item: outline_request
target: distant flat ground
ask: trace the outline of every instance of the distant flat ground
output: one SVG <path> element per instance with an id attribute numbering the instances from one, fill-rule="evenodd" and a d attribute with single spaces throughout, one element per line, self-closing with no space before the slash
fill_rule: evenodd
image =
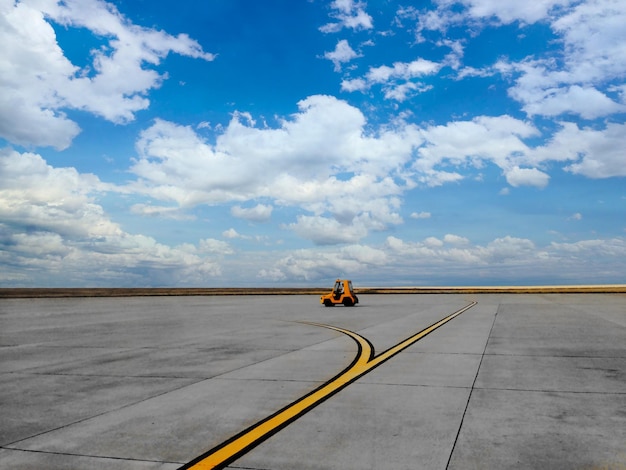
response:
<path id="1" fill-rule="evenodd" d="M 317 295 L 329 292 L 332 288 L 308 287 L 290 287 L 268 288 L 241 287 L 227 288 L 223 287 L 207 288 L 197 287 L 195 288 L 0 288 L 0 298 L 85 297 L 128 297 L 143 296 L 238 295 L 304 295 L 308 294 Z M 400 293 L 409 294 L 466 293 L 510 293 L 514 294 L 525 293 L 626 293 L 626 284 L 606 284 L 602 285 L 553 285 L 531 286 L 415 286 L 393 287 L 365 287 L 357 288 L 356 292 L 362 294 L 396 294 Z"/>
<path id="2" fill-rule="evenodd" d="M 269 433 L 251 446 L 239 448 L 217 468 L 244 469 L 483 469 L 487 468 L 626 469 L 626 295 L 622 285 L 601 291 L 561 291 L 524 289 L 516 294 L 502 288 L 465 288 L 416 294 L 411 290 L 358 290 L 360 303 L 355 307 L 321 307 L 315 289 L 301 293 L 202 294 L 138 293 L 58 295 L 30 296 L 0 291 L 0 469 L 150 469 L 209 468 L 212 457 L 245 431 L 258 435 L 265 422 Z M 320 399 L 286 421 L 273 423 L 280 411 L 318 395 Z"/>

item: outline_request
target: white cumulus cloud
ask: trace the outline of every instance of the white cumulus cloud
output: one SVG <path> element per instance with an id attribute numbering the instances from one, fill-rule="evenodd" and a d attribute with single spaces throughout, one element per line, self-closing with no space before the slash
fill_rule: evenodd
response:
<path id="1" fill-rule="evenodd" d="M 334 71 L 340 71 L 343 63 L 347 63 L 356 58 L 362 56 L 351 48 L 347 40 L 340 40 L 333 51 L 324 53 L 324 58 L 332 61 L 334 65 Z"/>
<path id="2" fill-rule="evenodd" d="M 618 0 L 592 0 L 585 2 L 580 2 L 567 9 L 559 16 L 552 18 L 551 26 L 556 35 L 560 37 L 563 45 L 560 55 L 560 60 L 529 58 L 521 62 L 509 64 L 509 71 L 514 71 L 519 74 L 515 84 L 509 91 L 510 95 L 522 104 L 525 111 L 532 115 L 556 116 L 569 113 L 578 115 L 585 119 L 592 119 L 626 111 L 624 103 L 616 101 L 610 94 L 614 84 L 606 85 L 616 80 L 622 85 L 626 74 L 626 53 L 623 46 L 626 40 L 626 31 L 623 27 L 626 17 L 626 4 Z"/>
<path id="3" fill-rule="evenodd" d="M 513 187 L 524 186 L 533 186 L 541 188 L 547 186 L 550 178 L 549 175 L 535 168 L 522 168 L 515 166 L 506 172 L 506 178 L 508 183 Z"/>
<path id="4" fill-rule="evenodd" d="M 626 124 L 610 123 L 604 128 L 580 128 L 577 124 L 564 122 L 561 127 L 549 140 L 545 145 L 537 147 L 530 153 L 531 161 L 538 163 L 546 161 L 567 161 L 572 162 L 564 167 L 569 172 L 582 175 L 591 178 L 598 178 L 621 177 L 626 176 L 626 165 L 624 165 L 624 149 L 626 145 Z"/>
<path id="5" fill-rule="evenodd" d="M 121 15 L 113 5 L 100 0 L 37 1 L 24 0 L 15 2 L 5 1 L 0 5 L 0 77 L 0 136 L 13 143 L 22 145 L 50 146 L 60 149 L 66 149 L 80 131 L 79 126 L 65 115 L 65 110 L 82 110 L 102 117 L 116 123 L 125 123 L 133 120 L 136 112 L 150 106 L 145 92 L 158 87 L 165 77 L 153 70 L 170 52 L 211 61 L 215 56 L 204 51 L 198 43 L 184 34 L 172 36 L 164 32 L 134 25 Z M 69 28 L 86 28 L 96 36 L 106 41 L 106 45 L 91 52 L 92 63 L 82 68 L 71 63 L 59 45 L 51 22 Z"/>
<path id="6" fill-rule="evenodd" d="M 337 22 L 328 23 L 319 28 L 323 33 L 333 33 L 341 31 L 344 27 L 354 30 L 365 30 L 373 28 L 373 19 L 365 10 L 365 3 L 352 0 L 335 0 L 330 4 L 332 11 L 330 16 Z"/>
<path id="7" fill-rule="evenodd" d="M 503 23 L 507 24 L 516 21 L 520 21 L 528 23 L 534 23 L 549 17 L 551 10 L 558 7 L 562 7 L 574 3 L 574 0 L 535 0 L 531 2 L 521 2 L 518 0 L 460 0 L 460 2 L 467 7 L 469 15 L 475 18 L 483 18 L 496 17 Z"/>
<path id="8" fill-rule="evenodd" d="M 386 99 L 391 99 L 400 102 L 404 101 L 410 96 L 417 93 L 422 93 L 431 89 L 430 85 L 419 82 L 413 81 L 418 78 L 436 74 L 442 67 L 444 63 L 438 63 L 421 58 L 408 62 L 395 62 L 392 66 L 384 65 L 376 67 L 370 67 L 365 76 L 351 79 L 344 79 L 341 84 L 342 91 L 350 92 L 357 91 L 363 92 L 375 85 L 381 85 L 384 91 L 384 95 Z"/>
<path id="9" fill-rule="evenodd" d="M 49 285 L 57 283 L 61 286 L 109 285 L 116 286 L 171 285 L 174 278 L 177 283 L 197 285 L 221 273 L 220 257 L 233 252 L 225 243 L 208 239 L 199 241 L 198 245 L 184 244 L 172 247 L 159 243 L 151 237 L 127 233 L 116 223 L 111 220 L 97 200 L 97 194 L 118 190 L 102 182 L 94 175 L 80 173 L 73 168 L 56 168 L 49 165 L 40 155 L 4 149 L 0 153 L 0 261 L 3 266 L 0 276 L 0 283 L 4 285 Z"/>
<path id="10" fill-rule="evenodd" d="M 269 205 L 259 204 L 253 207 L 247 208 L 239 206 L 234 206 L 231 210 L 231 214 L 235 217 L 245 219 L 250 221 L 259 222 L 265 222 L 269 220 L 273 211 L 273 207 Z"/>
<path id="11" fill-rule="evenodd" d="M 368 230 L 379 230 L 387 225 L 400 223 L 398 197 L 413 185 L 404 170 L 421 138 L 415 126 L 401 123 L 394 127 L 384 127 L 375 132 L 366 132 L 366 119 L 360 110 L 330 96 L 312 96 L 299 103 L 300 111 L 276 128 L 256 127 L 250 116 L 237 113 L 212 146 L 190 127 L 160 120 L 143 132 L 137 142 L 139 157 L 130 170 L 139 178 L 129 186 L 131 190 L 162 201 L 175 202 L 184 208 L 196 205 L 268 199 L 282 205 L 297 205 L 312 213 L 311 219 L 303 218 L 292 226 L 296 232 L 320 243 L 326 243 L 330 240 L 354 240 L 366 235 Z M 350 235 L 322 237 L 316 229 L 321 221 L 339 221 Z M 233 208 L 233 215 L 249 219 L 269 217 L 271 206 L 258 205 L 253 209 L 244 209 L 240 205 Z"/>

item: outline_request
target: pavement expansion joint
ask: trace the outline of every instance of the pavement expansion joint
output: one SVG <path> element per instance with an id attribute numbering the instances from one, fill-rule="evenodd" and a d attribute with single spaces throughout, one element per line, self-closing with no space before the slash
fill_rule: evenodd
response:
<path id="1" fill-rule="evenodd" d="M 617 391 L 613 392 L 593 391 L 585 390 L 565 390 L 543 389 L 515 388 L 484 387 L 474 387 L 475 390 L 488 390 L 492 391 L 515 392 L 542 393 L 565 394 L 590 395 L 609 396 L 617 395 L 618 396 L 622 395 L 626 395 L 626 391 L 620 392 Z"/>
<path id="2" fill-rule="evenodd" d="M 480 359 L 472 384 L 470 388 L 465 406 L 457 431 L 453 444 L 448 457 L 448 461 L 446 465 L 446 470 L 450 465 L 451 460 L 458 442 L 465 418 L 470 405 L 471 398 L 474 390 L 476 389 L 476 385 L 484 357 L 485 357 L 487 349 L 496 321 L 500 307 L 500 303 L 495 312 L 483 349 Z"/>
<path id="3" fill-rule="evenodd" d="M 16 447 L 12 447 L 0 446 L 0 449 L 29 453 L 43 454 L 58 455 L 76 457 L 81 457 L 105 460 L 126 461 L 135 462 L 159 463 L 180 465 L 182 462 L 146 459 L 142 459 L 123 457 L 107 456 L 76 453 L 54 451 L 23 449 Z"/>
<path id="4" fill-rule="evenodd" d="M 33 372 L 11 371 L 7 373 L 28 375 L 49 376 L 78 377 L 83 377 L 88 378 L 92 377 L 105 378 L 116 378 L 139 379 L 155 379 L 178 380 L 185 379 L 190 380 L 194 379 L 200 381 L 209 379 L 213 377 L 199 376 L 179 376 L 169 375 L 165 376 L 157 375 L 132 375 L 122 374 L 118 375 L 114 374 L 97 374 L 65 373 L 43 372 Z"/>
<path id="5" fill-rule="evenodd" d="M 540 357 L 563 358 L 569 358 L 592 359 L 622 359 L 626 357 L 626 356 L 618 356 L 600 355 L 596 356 L 592 355 L 578 355 L 572 354 L 568 355 L 556 354 L 529 354 L 507 353 L 485 353 L 485 356 L 515 357 Z"/>
<path id="6" fill-rule="evenodd" d="M 27 436 L 5 445 L 6 446 L 12 445 L 40 436 L 61 430 L 77 424 L 85 422 L 123 409 L 132 407 L 136 405 L 167 394 L 201 382 L 205 380 L 205 379 L 194 382 L 185 384 L 175 388 L 143 398 L 116 408 L 108 409 L 102 412 L 67 423 L 60 426 Z"/>

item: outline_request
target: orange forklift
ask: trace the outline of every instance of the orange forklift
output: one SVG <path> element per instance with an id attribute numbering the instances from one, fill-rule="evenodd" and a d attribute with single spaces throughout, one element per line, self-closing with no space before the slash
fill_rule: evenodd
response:
<path id="1" fill-rule="evenodd" d="M 337 279 L 331 292 L 320 297 L 320 303 L 327 307 L 331 307 L 340 304 L 349 307 L 355 306 L 359 301 L 354 291 L 351 280 L 343 280 Z"/>

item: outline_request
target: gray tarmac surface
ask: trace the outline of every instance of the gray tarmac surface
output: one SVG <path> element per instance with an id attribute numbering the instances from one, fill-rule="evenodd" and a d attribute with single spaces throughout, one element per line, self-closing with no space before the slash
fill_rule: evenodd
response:
<path id="1" fill-rule="evenodd" d="M 370 340 L 378 354 L 475 300 L 479 303 L 340 391 L 225 467 L 235 469 L 626 469 L 626 294 L 434 294 L 430 295 L 361 295 L 358 307 L 323 308 L 315 296 L 229 296 L 32 299 L 0 299 L 0 469 L 160 469 L 175 470 L 331 379 L 352 362 L 358 350 L 355 342 L 340 332 L 298 322 L 313 321 L 348 329 Z"/>

